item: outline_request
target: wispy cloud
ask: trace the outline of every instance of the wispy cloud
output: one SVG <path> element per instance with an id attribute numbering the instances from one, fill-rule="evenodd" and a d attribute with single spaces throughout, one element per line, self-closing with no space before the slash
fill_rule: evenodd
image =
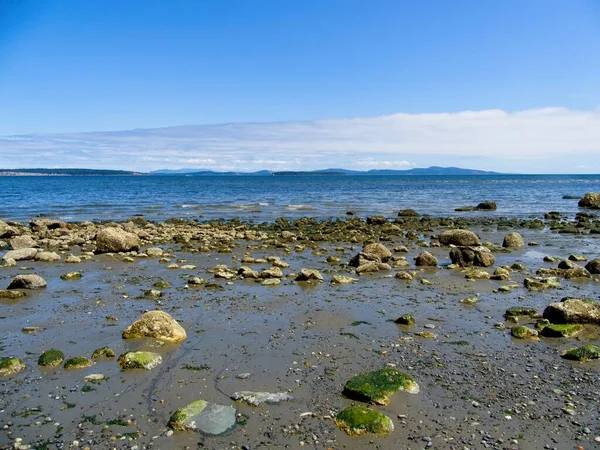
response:
<path id="1" fill-rule="evenodd" d="M 297 122 L 224 124 L 106 132 L 38 134 L 0 138 L 0 158 L 5 168 L 50 166 L 109 168 L 148 170 L 163 168 L 198 167 L 220 170 L 292 169 L 296 170 L 332 167 L 362 168 L 406 168 L 431 165 L 451 165 L 458 160 L 469 167 L 510 172 L 557 172 L 600 171 L 600 111 L 580 111 L 561 108 L 541 108 L 510 113 L 501 110 L 467 111 L 454 113 L 398 114 L 377 117 Z"/>

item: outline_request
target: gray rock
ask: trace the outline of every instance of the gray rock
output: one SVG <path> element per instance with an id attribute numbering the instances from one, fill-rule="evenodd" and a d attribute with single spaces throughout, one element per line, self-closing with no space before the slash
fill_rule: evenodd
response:
<path id="1" fill-rule="evenodd" d="M 10 239 L 9 243 L 13 250 L 17 250 L 25 248 L 30 248 L 35 247 L 36 243 L 32 237 L 27 235 L 17 236 L 11 239 Z"/>
<path id="2" fill-rule="evenodd" d="M 53 252 L 40 251 L 35 255 L 35 259 L 36 261 L 45 262 L 55 262 L 60 260 L 61 258 L 57 253 Z"/>
<path id="3" fill-rule="evenodd" d="M 443 232 L 440 236 L 439 240 L 442 245 L 471 246 L 479 246 L 480 242 L 479 237 L 473 232 L 468 230 L 460 229 L 456 229 L 454 230 L 448 230 Z"/>
<path id="4" fill-rule="evenodd" d="M 525 243 L 521 234 L 517 232 L 511 232 L 504 237 L 502 246 L 506 248 L 511 248 L 516 249 L 525 247 Z"/>
<path id="5" fill-rule="evenodd" d="M 140 241 L 137 235 L 134 234 L 115 227 L 106 227 L 99 231 L 96 237 L 96 253 L 111 253 L 126 252 L 134 250 L 139 250 L 140 246 Z"/>
<path id="6" fill-rule="evenodd" d="M 210 436 L 219 436 L 232 431 L 236 424 L 236 416 L 237 412 L 234 407 L 221 405 L 210 403 L 204 400 L 197 400 L 178 410 L 171 416 L 168 424 L 173 430 L 188 431 L 195 431 Z"/>
<path id="7" fill-rule="evenodd" d="M 290 401 L 295 399 L 292 396 L 286 393 L 253 392 L 251 391 L 241 391 L 233 394 L 232 399 L 237 401 L 238 400 L 244 401 L 246 403 L 253 406 L 258 406 L 263 403 L 275 404 L 284 401 Z"/>
<path id="8" fill-rule="evenodd" d="M 8 251 L 2 258 L 5 259 L 14 259 L 15 261 L 30 260 L 34 259 L 39 250 L 35 248 L 23 248 L 21 249 Z"/>
<path id="9" fill-rule="evenodd" d="M 8 287 L 8 289 L 28 289 L 35 290 L 45 288 L 47 285 L 46 281 L 41 277 L 37 275 L 33 274 L 27 274 L 25 275 L 17 275 L 11 282 Z"/>
<path id="10" fill-rule="evenodd" d="M 559 302 L 553 303 L 546 307 L 543 313 L 543 317 L 547 319 L 552 323 L 557 324 L 569 324 L 588 323 L 600 325 L 600 303 L 592 300 L 566 297 Z"/>
<path id="11" fill-rule="evenodd" d="M 424 251 L 415 257 L 415 265 L 418 266 L 434 266 L 434 267 L 438 265 L 438 259 L 432 254 L 426 251 Z"/>

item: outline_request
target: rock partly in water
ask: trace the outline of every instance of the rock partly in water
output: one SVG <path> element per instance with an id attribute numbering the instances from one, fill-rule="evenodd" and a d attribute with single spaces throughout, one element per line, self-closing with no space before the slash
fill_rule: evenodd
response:
<path id="1" fill-rule="evenodd" d="M 518 326 L 513 326 L 511 329 L 511 335 L 516 338 L 520 339 L 524 339 L 538 336 L 538 331 L 521 325 L 516 325 Z"/>
<path id="2" fill-rule="evenodd" d="M 81 369 L 89 367 L 93 365 L 93 361 L 86 359 L 88 358 L 82 357 L 75 357 L 69 359 L 65 361 L 64 366 L 65 369 Z"/>
<path id="3" fill-rule="evenodd" d="M 597 258 L 590 261 L 585 265 L 585 269 L 589 271 L 590 274 L 594 274 L 595 275 L 600 274 L 600 258 Z"/>
<path id="4" fill-rule="evenodd" d="M 362 375 L 357 376 L 349 380 L 345 385 L 344 390 L 344 394 L 349 398 L 385 405 L 389 403 L 389 396 L 398 391 L 405 391 L 416 395 L 419 391 L 419 387 L 412 376 L 392 368 L 384 368 L 379 370 Z"/>
<path id="5" fill-rule="evenodd" d="M 387 262 L 391 258 L 392 254 L 388 248 L 384 245 L 380 243 L 372 243 L 363 247 L 362 252 L 368 254 L 377 256 L 381 262 Z"/>
<path id="6" fill-rule="evenodd" d="M 82 278 L 82 276 L 80 272 L 69 272 L 67 273 L 63 274 L 59 277 L 63 280 L 66 281 L 74 281 L 78 280 Z"/>
<path id="7" fill-rule="evenodd" d="M 37 275 L 33 274 L 28 274 L 24 275 L 17 275 L 11 282 L 8 287 L 8 289 L 23 289 L 36 290 L 41 289 L 46 287 L 47 285 L 46 281 L 41 277 Z"/>
<path id="8" fill-rule="evenodd" d="M 231 406 L 227 406 L 210 403 L 204 400 L 197 400 L 178 410 L 172 415 L 169 421 L 168 426 L 175 430 L 186 431 L 196 431 L 208 436 L 218 436 L 226 434 L 230 432 L 235 428 L 236 422 L 236 409 Z"/>
<path id="9" fill-rule="evenodd" d="M 25 363 L 21 360 L 17 358 L 13 357 L 6 357 L 0 359 L 0 377 L 10 376 L 22 371 L 26 369 Z"/>
<path id="10" fill-rule="evenodd" d="M 322 274 L 318 270 L 312 269 L 302 269 L 298 275 L 295 279 L 295 281 L 314 282 L 320 282 L 324 281 Z"/>
<path id="11" fill-rule="evenodd" d="M 387 416 L 368 408 L 360 406 L 352 406 L 345 409 L 338 414 L 335 419 L 336 425 L 350 436 L 360 436 L 368 433 L 377 434 L 388 434 L 392 432 L 394 428 L 392 420 Z"/>
<path id="12" fill-rule="evenodd" d="M 111 253 L 126 252 L 140 249 L 140 241 L 137 235 L 123 230 L 119 228 L 111 227 L 106 227 L 99 231 L 96 236 L 96 253 Z"/>
<path id="13" fill-rule="evenodd" d="M 579 207 L 583 207 L 590 208 L 600 207 L 600 193 L 587 193 L 579 200 L 578 205 Z"/>
<path id="14" fill-rule="evenodd" d="M 545 337 L 566 337 L 566 338 L 575 336 L 583 330 L 583 326 L 579 324 L 550 324 L 542 327 L 540 334 Z"/>
<path id="15" fill-rule="evenodd" d="M 415 265 L 418 266 L 434 267 L 438 265 L 438 259 L 432 254 L 430 252 L 424 251 L 415 257 Z"/>
<path id="16" fill-rule="evenodd" d="M 14 300 L 25 297 L 27 295 L 23 292 L 14 290 L 0 290 L 0 299 L 5 299 Z"/>
<path id="17" fill-rule="evenodd" d="M 451 249 L 450 254 L 450 258 L 453 264 L 456 264 L 462 267 L 478 266 L 479 267 L 491 267 L 495 262 L 495 257 L 490 251 L 490 250 L 483 246 L 479 246 L 475 247 L 456 247 Z"/>
<path id="18" fill-rule="evenodd" d="M 517 232 L 511 232 L 504 237 L 502 247 L 506 248 L 517 249 L 525 247 L 525 243 L 521 234 Z"/>
<path id="19" fill-rule="evenodd" d="M 286 393 L 253 392 L 251 391 L 241 391 L 233 394 L 232 399 L 237 401 L 239 400 L 253 406 L 258 406 L 263 403 L 275 404 L 279 403 L 283 401 L 291 401 L 295 399 L 292 396 Z"/>
<path id="20" fill-rule="evenodd" d="M 331 280 L 332 285 L 333 284 L 348 284 L 358 282 L 359 280 L 355 278 L 347 276 L 338 275 L 334 275 Z"/>
<path id="21" fill-rule="evenodd" d="M 552 303 L 546 307 L 543 313 L 543 317 L 547 319 L 552 323 L 559 324 L 578 324 L 587 323 L 600 325 L 600 303 L 589 299 L 569 298 L 562 298 L 561 302 Z"/>
<path id="22" fill-rule="evenodd" d="M 92 354 L 92 360 L 97 360 L 104 357 L 105 358 L 113 358 L 115 357 L 115 353 L 113 349 L 109 347 L 105 346 L 106 347 L 99 348 L 95 350 Z"/>
<path id="23" fill-rule="evenodd" d="M 537 308 L 520 306 L 515 306 L 507 309 L 504 315 L 506 319 L 514 319 L 522 316 L 531 317 L 538 317 L 538 312 Z"/>
<path id="24" fill-rule="evenodd" d="M 20 248 L 22 249 L 8 251 L 5 255 L 1 258 L 5 260 L 12 259 L 16 261 L 33 260 L 38 253 L 39 249 L 35 248 Z"/>
<path id="25" fill-rule="evenodd" d="M 592 344 L 588 344 L 581 347 L 571 349 L 564 352 L 561 356 L 566 359 L 578 361 L 583 362 L 593 359 L 600 359 L 600 347 Z"/>
<path id="26" fill-rule="evenodd" d="M 120 355 L 117 362 L 119 366 L 122 370 L 139 369 L 150 370 L 156 367 L 162 363 L 162 357 L 157 353 L 145 351 L 131 351 Z"/>
<path id="27" fill-rule="evenodd" d="M 469 230 L 459 229 L 445 231 L 440 235 L 439 240 L 442 245 L 470 246 L 479 246 L 481 243 L 479 237 L 473 232 Z"/>
<path id="28" fill-rule="evenodd" d="M 406 325 L 411 326 L 415 324 L 415 320 L 413 315 L 411 314 L 403 314 L 395 320 L 395 323 L 402 325 Z"/>
<path id="29" fill-rule="evenodd" d="M 166 342 L 180 342 L 186 339 L 187 335 L 185 329 L 174 319 L 168 314 L 163 311 L 149 311 L 142 315 L 143 316 L 127 328 L 123 333 L 122 337 L 125 339 L 148 337 L 154 338 Z"/>
<path id="30" fill-rule="evenodd" d="M 556 288 L 560 287 L 560 281 L 555 277 L 536 277 L 532 278 L 524 278 L 524 287 L 531 291 L 541 291 L 552 288 Z"/>
<path id="31" fill-rule="evenodd" d="M 60 365 L 65 361 L 65 356 L 63 352 L 59 350 L 55 349 L 51 349 L 44 352 L 38 359 L 38 365 L 45 367 L 55 367 Z"/>
<path id="32" fill-rule="evenodd" d="M 40 251 L 35 256 L 35 261 L 42 262 L 55 262 L 60 260 L 62 258 L 58 254 L 54 252 Z"/>

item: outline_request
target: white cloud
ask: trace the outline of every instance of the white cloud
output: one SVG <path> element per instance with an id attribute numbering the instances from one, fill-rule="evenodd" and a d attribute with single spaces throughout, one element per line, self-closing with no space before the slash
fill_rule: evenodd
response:
<path id="1" fill-rule="evenodd" d="M 512 172 L 527 172 L 527 165 L 535 160 L 537 170 L 552 172 L 577 171 L 577 166 L 599 167 L 600 159 L 600 111 L 580 111 L 563 108 L 540 108 L 510 113 L 502 110 L 464 111 L 455 113 L 397 114 L 375 117 L 299 122 L 226 124 L 108 132 L 41 134 L 0 138 L 0 158 L 4 167 L 69 166 L 74 154 L 86 158 L 86 167 L 144 170 L 196 166 L 224 170 L 292 169 L 296 170 L 332 167 L 365 168 L 409 168 L 414 166 L 451 165 L 458 160 L 462 166 Z"/>

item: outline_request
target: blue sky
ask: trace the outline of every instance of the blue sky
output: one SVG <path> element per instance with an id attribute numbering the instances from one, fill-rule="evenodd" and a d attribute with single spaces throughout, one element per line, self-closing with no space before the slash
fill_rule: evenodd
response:
<path id="1" fill-rule="evenodd" d="M 21 138 L 0 139 L 0 157 L 13 167 L 37 165 L 129 168 L 139 170 L 194 165 L 211 168 L 315 168 L 358 165 L 393 167 L 457 165 L 486 169 L 513 168 L 510 158 L 526 159 L 533 172 L 600 172 L 600 140 L 594 129 L 600 128 L 600 1 L 517 0 L 399 1 L 336 0 L 100 1 L 0 0 L 0 136 L 33 135 Z M 81 133 L 224 123 L 245 124 L 235 127 L 176 128 L 159 134 L 135 132 L 135 146 L 130 133 L 86 134 Z M 358 135 L 351 119 L 371 124 Z M 479 111 L 481 120 L 465 120 L 464 111 Z M 298 121 L 308 124 L 303 134 L 290 131 Z M 489 140 L 518 148 L 504 150 L 481 135 L 490 132 Z M 313 139 L 315 129 L 326 129 L 318 142 Z M 530 128 L 531 114 L 536 114 L 535 128 Z"/>

